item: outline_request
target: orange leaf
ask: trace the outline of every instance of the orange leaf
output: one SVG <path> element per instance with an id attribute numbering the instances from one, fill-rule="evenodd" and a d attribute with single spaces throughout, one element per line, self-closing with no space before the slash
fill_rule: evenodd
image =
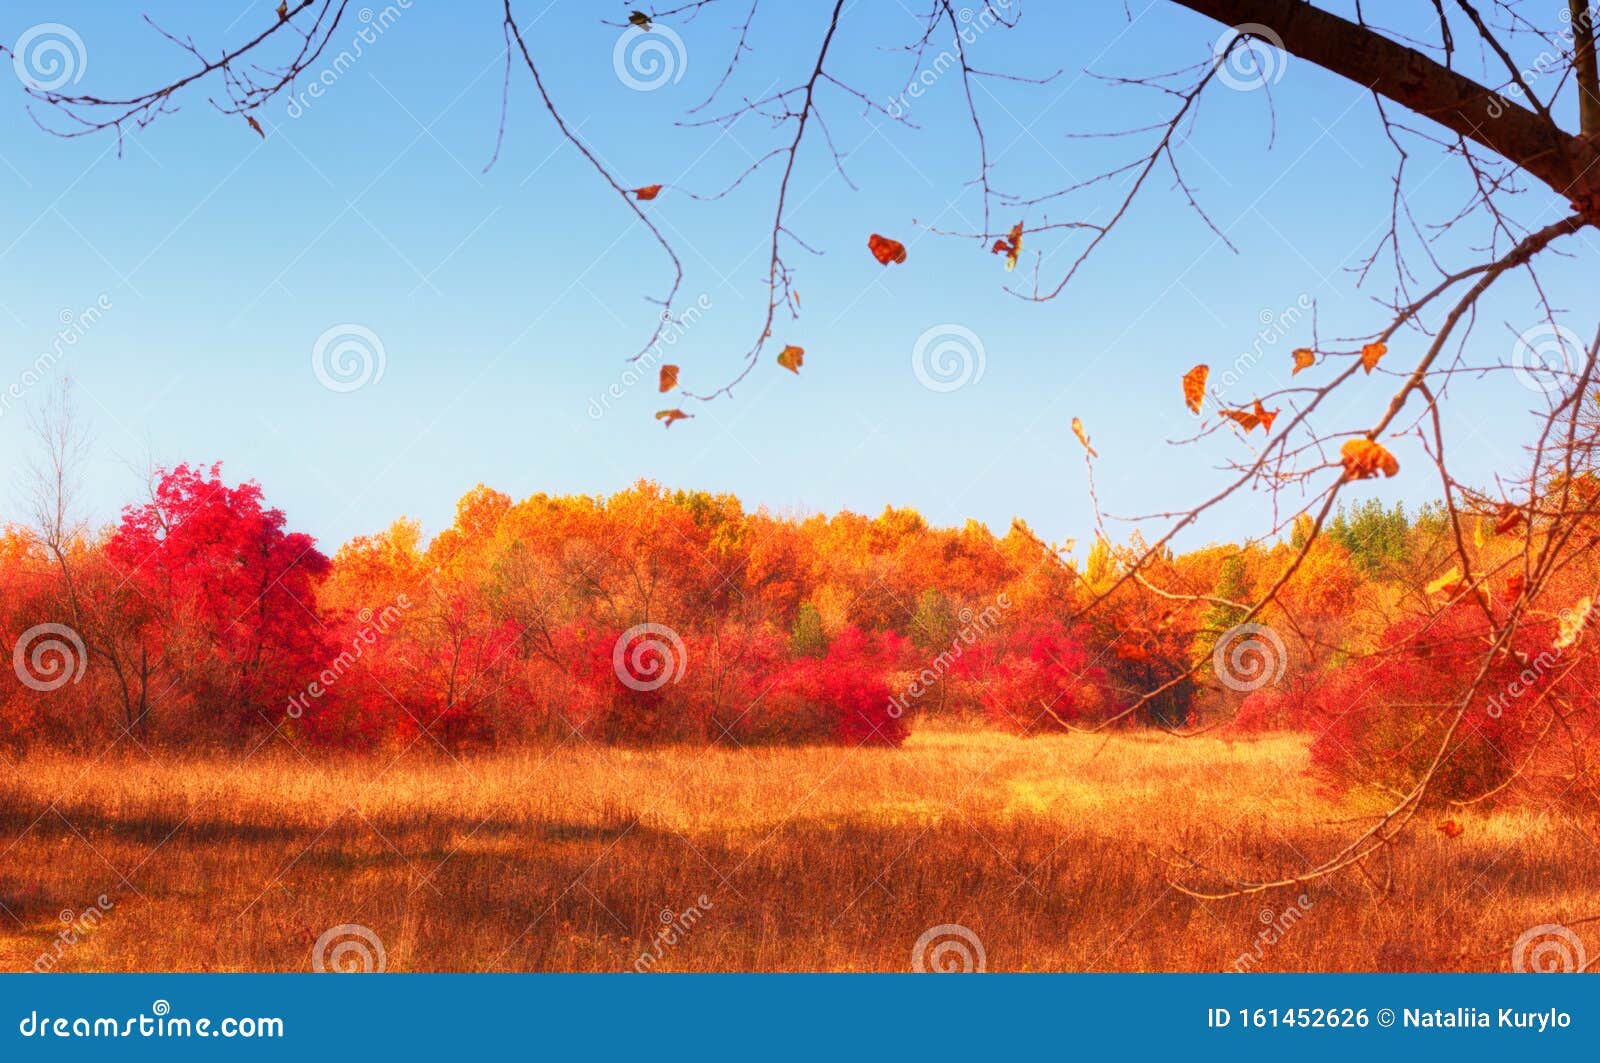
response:
<path id="1" fill-rule="evenodd" d="M 1253 411 L 1223 409 L 1219 411 L 1221 415 L 1233 420 L 1241 426 L 1246 433 L 1258 426 L 1263 427 L 1267 434 L 1271 432 L 1272 427 L 1279 410 L 1266 410 L 1258 397 L 1253 402 Z"/>
<path id="2" fill-rule="evenodd" d="M 632 193 L 638 201 L 647 201 L 655 199 L 657 197 L 663 186 L 659 184 L 654 184 L 632 189 Z"/>
<path id="3" fill-rule="evenodd" d="M 1236 422 L 1247 433 L 1261 424 L 1261 418 L 1253 412 L 1241 410 L 1220 409 L 1220 415 Z"/>
<path id="4" fill-rule="evenodd" d="M 798 374 L 803 361 L 804 349 L 798 346 L 788 345 L 778 354 L 777 361 L 780 366 Z"/>
<path id="5" fill-rule="evenodd" d="M 1309 348 L 1300 348 L 1293 351 L 1294 367 L 1291 376 L 1314 365 L 1316 360 L 1315 352 Z"/>
<path id="6" fill-rule="evenodd" d="M 1098 458 L 1097 452 L 1092 446 L 1088 435 L 1079 417 L 1073 417 L 1071 424 L 1071 429 L 1090 457 Z"/>
<path id="7" fill-rule="evenodd" d="M 1259 420 L 1265 432 L 1270 434 L 1274 421 L 1280 410 L 1265 410 L 1259 398 L 1254 400 L 1254 413 Z"/>
<path id="8" fill-rule="evenodd" d="M 1398 474 L 1398 462 L 1389 451 L 1380 444 L 1364 438 L 1348 440 L 1341 448 L 1341 461 L 1344 467 L 1346 477 L 1353 480 L 1377 477 L 1381 473 L 1388 478 Z"/>
<path id="9" fill-rule="evenodd" d="M 1525 576 L 1519 572 L 1514 574 L 1507 578 L 1505 592 L 1507 597 L 1513 601 L 1521 597 L 1525 584 Z"/>
<path id="10" fill-rule="evenodd" d="M 997 240 L 991 247 L 991 253 L 995 254 L 1006 253 L 1006 267 L 1008 271 L 1014 270 L 1020 254 L 1023 231 L 1022 223 L 1018 222 L 1011 229 L 1006 239 Z"/>
<path id="11" fill-rule="evenodd" d="M 1199 413 L 1203 402 L 1206 384 L 1209 372 L 1209 366 L 1200 363 L 1187 372 L 1182 379 L 1182 385 L 1185 401 L 1189 409 L 1195 413 Z"/>
<path id="12" fill-rule="evenodd" d="M 1361 363 L 1365 372 L 1369 375 L 1388 351 L 1386 345 L 1380 342 L 1375 342 L 1364 345 L 1361 352 Z"/>
<path id="13" fill-rule="evenodd" d="M 1454 839 L 1460 837 L 1464 832 L 1464 828 L 1459 822 L 1452 820 L 1446 820 L 1438 824 L 1437 829 L 1449 839 Z"/>
<path id="14" fill-rule="evenodd" d="M 1520 527 L 1525 519 L 1521 507 L 1509 502 L 1504 502 L 1497 508 L 1496 515 L 1495 533 L 1504 534 L 1514 531 Z"/>
<path id="15" fill-rule="evenodd" d="M 245 115 L 248 126 L 264 139 L 265 135 L 263 128 L 256 118 L 249 115 Z"/>
<path id="16" fill-rule="evenodd" d="M 891 263 L 904 263 L 906 259 L 906 251 L 904 245 L 899 241 L 887 238 L 874 233 L 869 235 L 868 246 L 870 251 L 880 264 L 887 265 Z"/>
<path id="17" fill-rule="evenodd" d="M 663 393 L 669 391 L 678 385 L 679 366 L 665 363 L 660 369 L 659 380 L 659 391 Z"/>
<path id="18" fill-rule="evenodd" d="M 670 428 L 675 421 L 693 417 L 680 409 L 659 410 L 655 415 L 655 419 L 665 421 L 665 427 Z"/>

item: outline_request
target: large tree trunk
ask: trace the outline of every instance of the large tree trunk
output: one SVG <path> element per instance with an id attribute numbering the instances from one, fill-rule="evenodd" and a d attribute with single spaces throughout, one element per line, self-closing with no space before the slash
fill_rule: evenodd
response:
<path id="1" fill-rule="evenodd" d="M 1550 186 L 1592 220 L 1600 219 L 1600 170 L 1595 149 L 1587 137 L 1575 137 L 1541 115 L 1451 69 L 1416 50 L 1302 0 L 1172 0 L 1180 5 L 1231 26 L 1258 24 L 1272 30 L 1288 53 L 1346 78 L 1485 147 Z"/>

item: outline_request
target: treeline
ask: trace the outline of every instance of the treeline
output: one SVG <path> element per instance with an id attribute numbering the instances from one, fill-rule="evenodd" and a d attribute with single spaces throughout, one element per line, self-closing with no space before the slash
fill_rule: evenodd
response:
<path id="1" fill-rule="evenodd" d="M 0 704 L 0 735 L 8 743 L 248 746 L 278 734 L 308 746 L 359 748 L 421 742 L 449 747 L 557 740 L 755 744 L 782 742 L 900 743 L 923 715 L 980 716 L 1024 734 L 1077 727 L 1152 726 L 1185 734 L 1219 725 L 1305 728 L 1317 733 L 1320 762 L 1401 785 L 1441 720 L 1459 669 L 1449 654 L 1482 649 L 1483 615 L 1506 590 L 1450 596 L 1427 584 L 1455 551 L 1446 515 L 1365 505 L 1339 514 L 1301 557 L 1308 521 L 1270 545 L 1211 546 L 1180 555 L 1097 540 L 1081 558 L 1016 522 L 1000 537 L 979 523 L 936 529 L 911 509 L 792 518 L 746 509 L 737 498 L 642 483 L 607 497 L 538 495 L 519 501 L 480 485 L 459 501 L 453 525 L 430 538 L 411 520 L 347 543 L 330 558 L 265 502 L 257 485 L 228 483 L 218 467 L 177 466 L 154 477 L 149 495 L 102 532 L 14 526 L 0 534 L 0 617 L 18 676 Z M 1517 725 L 1503 712 L 1460 730 L 1463 788 L 1504 777 L 1518 754 Z M 1251 616 L 1250 605 L 1288 575 L 1271 605 Z"/>

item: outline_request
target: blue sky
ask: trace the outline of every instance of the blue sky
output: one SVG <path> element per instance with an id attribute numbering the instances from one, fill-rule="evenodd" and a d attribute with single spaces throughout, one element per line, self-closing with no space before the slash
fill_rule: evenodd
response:
<path id="1" fill-rule="evenodd" d="M 1366 290 L 1349 273 L 1387 228 L 1394 154 L 1361 90 L 1292 59 L 1270 92 L 1210 91 L 1182 158 L 1187 178 L 1238 253 L 1220 243 L 1163 175 L 1060 299 L 1037 305 L 1007 295 L 1001 263 L 971 242 L 929 234 L 915 223 L 962 230 L 979 222 L 976 153 L 958 78 L 938 77 L 901 127 L 831 89 L 822 106 L 854 191 L 816 141 L 800 153 L 789 226 L 823 255 L 788 250 L 804 309 L 730 401 L 684 404 L 697 418 L 664 431 L 651 415 L 666 404 L 651 385 L 634 386 L 590 416 L 650 329 L 667 265 L 651 238 L 557 132 L 524 71 L 513 68 L 504 148 L 486 173 L 499 125 L 504 53 L 496 5 L 415 1 L 321 97 L 289 114 L 287 96 L 263 107 L 264 140 L 192 91 L 177 112 L 130 136 L 59 140 L 37 131 L 18 78 L 0 69 L 0 353 L 7 387 L 52 344 L 64 310 L 111 306 L 52 372 L 72 378 L 96 448 L 87 491 L 95 519 L 110 520 L 139 487 L 126 463 L 221 460 L 229 477 L 261 481 L 270 499 L 327 548 L 407 514 L 438 531 L 461 494 L 480 481 L 511 494 L 615 491 L 638 477 L 739 494 L 749 504 L 804 511 L 915 506 L 936 523 L 1023 517 L 1048 537 L 1085 536 L 1092 528 L 1083 462 L 1068 425 L 1081 415 L 1101 455 L 1096 484 L 1112 514 L 1180 509 L 1218 484 L 1216 465 L 1251 453 L 1232 435 L 1174 448 L 1196 425 L 1179 398 L 1178 377 L 1197 361 L 1221 368 L 1251 349 L 1263 320 L 1315 301 L 1323 337 L 1363 335 L 1380 326 L 1391 274 L 1380 267 Z M 679 311 L 702 297 L 708 308 L 670 355 L 689 386 L 717 385 L 733 373 L 759 326 L 775 171 L 763 171 L 723 201 L 698 202 L 681 193 L 719 190 L 781 135 L 755 116 L 722 130 L 677 126 L 723 74 L 743 11 L 714 9 L 675 30 L 682 76 L 651 92 L 629 89 L 612 66 L 626 4 L 522 4 L 529 39 L 563 114 L 626 185 L 666 184 L 649 210 L 678 247 L 687 271 Z M 1069 137 L 1148 124 L 1166 112 L 1160 95 L 1085 75 L 1158 73 L 1206 60 L 1222 28 L 1166 3 L 1074 5 L 1071 18 L 1035 2 L 1016 31 L 989 30 L 972 45 L 979 66 L 1057 79 L 1042 87 L 989 81 L 977 93 L 1000 188 L 1033 193 L 1071 184 L 1133 154 L 1145 143 Z M 149 86 L 187 63 L 138 18 L 142 11 L 206 47 L 248 39 L 272 20 L 271 4 L 185 2 L 129 5 L 10 2 L 0 16 L 0 38 L 10 43 L 43 22 L 69 26 L 83 42 L 80 91 L 107 94 Z M 916 35 L 916 22 L 899 3 L 849 6 L 828 69 L 877 101 L 897 96 L 914 68 L 894 46 Z M 807 1 L 760 12 L 748 55 L 714 111 L 806 76 L 828 7 Z M 1469 473 L 1485 478 L 1518 456 L 1504 383 L 1463 393 L 1449 417 Z M 310 366 L 318 336 L 342 324 L 371 330 L 385 351 L 383 376 L 349 393 L 324 388 Z M 918 336 L 952 324 L 983 344 L 983 376 L 945 394 L 922 386 L 910 364 Z M 1423 216 L 1449 216 L 1466 187 L 1454 163 L 1419 152 L 1410 203 Z M 1240 403 L 1287 380 L 1290 348 L 1311 342 L 1309 313 L 1228 392 Z M 1525 290 L 1493 303 L 1477 334 L 1491 360 L 1537 317 Z M 1336 401 L 1327 428 L 1369 425 L 1391 387 L 1375 377 Z M 1259 495 L 1224 510 L 1186 543 L 1262 531 L 1266 507 Z M 1394 446 L 1410 475 L 1361 491 L 1420 500 L 1437 492 L 1404 440 Z M 24 412 L 49 389 L 35 386 L 0 415 L 0 449 L 25 453 Z M 1114 182 L 1052 209 L 1050 217 L 1104 216 L 1121 191 Z M 904 240 L 908 263 L 883 269 L 865 251 L 870 231 Z M 1077 244 L 1041 238 L 1044 276 L 1056 276 Z M 1533 193 L 1519 207 L 1529 225 L 1555 220 L 1561 206 Z M 769 361 L 784 342 L 807 349 L 798 379 Z M 1554 285 L 1557 305 L 1576 304 L 1576 282 Z"/>

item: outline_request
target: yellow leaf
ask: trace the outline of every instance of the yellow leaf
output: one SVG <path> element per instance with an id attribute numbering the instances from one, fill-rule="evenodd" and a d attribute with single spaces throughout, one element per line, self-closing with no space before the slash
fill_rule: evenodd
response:
<path id="1" fill-rule="evenodd" d="M 1072 431 L 1085 449 L 1091 458 L 1097 458 L 1098 454 L 1092 446 L 1088 435 L 1079 417 L 1073 417 L 1071 424 Z"/>
<path id="2" fill-rule="evenodd" d="M 1565 649 L 1575 645 L 1583 633 L 1590 619 L 1593 608 L 1593 598 L 1586 596 L 1577 602 L 1572 608 L 1562 611 L 1559 617 L 1559 632 L 1553 646 L 1558 649 Z"/>
<path id="3" fill-rule="evenodd" d="M 1426 588 L 1426 594 L 1431 596 L 1442 591 L 1448 591 L 1462 583 L 1459 566 L 1455 566 L 1441 576 L 1429 583 Z"/>

